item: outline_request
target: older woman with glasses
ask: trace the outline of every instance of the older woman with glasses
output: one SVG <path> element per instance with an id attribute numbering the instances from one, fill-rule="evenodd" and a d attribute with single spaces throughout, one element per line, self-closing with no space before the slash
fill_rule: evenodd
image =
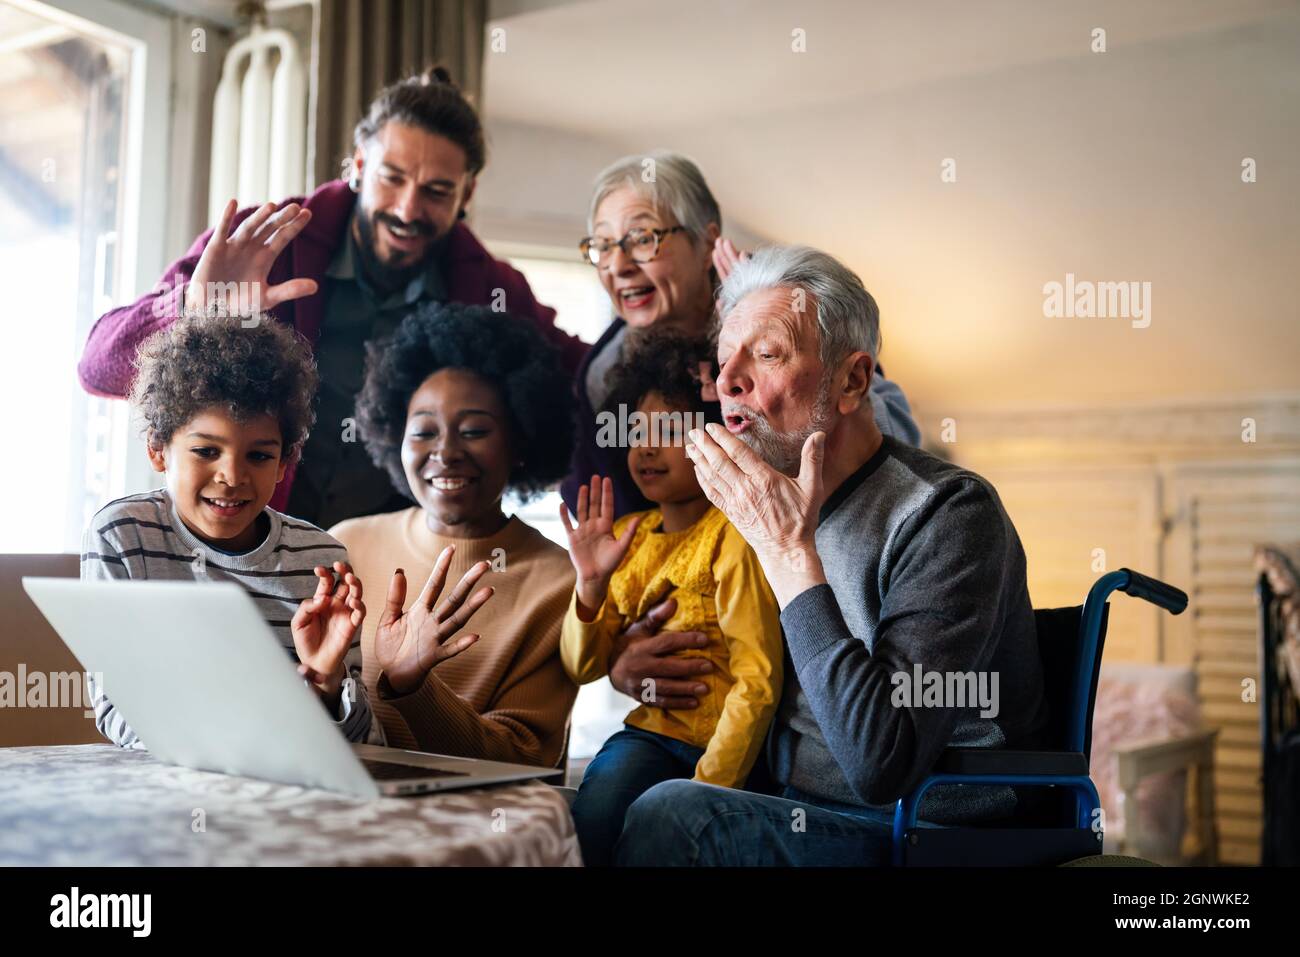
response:
<path id="1" fill-rule="evenodd" d="M 579 489 L 594 473 L 612 478 L 616 515 L 651 508 L 627 473 L 625 444 L 606 442 L 610 430 L 601 431 L 596 417 L 607 400 L 606 375 L 621 359 L 626 341 L 648 330 L 672 332 L 689 338 L 704 339 L 710 335 L 716 287 L 743 254 L 721 236 L 722 219 L 719 206 L 696 164 L 682 154 L 662 151 L 619 159 L 596 176 L 588 217 L 589 234 L 579 245 L 583 258 L 593 266 L 613 305 L 615 318 L 588 353 L 578 372 L 578 441 L 572 469 L 561 490 L 567 506 L 574 510 Z M 871 385 L 871 400 L 882 431 L 915 446 L 921 438 L 902 391 L 877 369 Z M 712 388 L 712 369 L 701 368 L 702 384 L 707 396 Z"/>

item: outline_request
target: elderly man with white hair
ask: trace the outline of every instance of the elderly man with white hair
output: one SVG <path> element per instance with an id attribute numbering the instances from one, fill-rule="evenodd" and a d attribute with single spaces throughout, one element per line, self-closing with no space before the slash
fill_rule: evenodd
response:
<path id="1" fill-rule="evenodd" d="M 774 795 L 731 790 L 686 780 L 658 784 L 631 806 L 616 852 L 621 864 L 860 865 L 888 863 L 893 802 L 920 783 L 946 747 L 1032 748 L 1040 744 L 1047 711 L 1021 542 L 993 487 L 982 477 L 883 434 L 874 420 L 870 392 L 878 346 L 879 310 L 857 276 L 825 253 L 802 247 L 772 247 L 736 264 L 720 290 L 717 387 L 726 423 L 691 432 L 690 453 L 703 488 L 752 546 L 779 601 L 787 655 L 782 703 L 765 748 Z M 1012 819 L 1025 795 L 1000 787 L 935 787 L 921 804 L 921 819 L 927 826 Z"/>

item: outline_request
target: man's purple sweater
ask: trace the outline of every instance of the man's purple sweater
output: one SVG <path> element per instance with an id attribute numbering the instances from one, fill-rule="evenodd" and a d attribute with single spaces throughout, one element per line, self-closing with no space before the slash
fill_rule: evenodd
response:
<path id="1" fill-rule="evenodd" d="M 135 302 L 103 314 L 92 329 L 77 369 L 82 386 L 90 393 L 107 397 L 126 397 L 135 374 L 135 357 L 140 344 L 151 334 L 170 325 L 181 314 L 185 288 L 213 231 L 209 229 L 198 237 L 184 256 L 168 266 L 155 288 Z M 297 277 L 316 280 L 319 290 L 313 295 L 281 304 L 271 312 L 279 320 L 291 325 L 316 347 L 326 311 L 326 271 L 344 239 L 357 196 L 344 181 L 337 179 L 320 186 L 310 197 L 290 197 L 278 205 L 302 204 L 313 213 L 310 222 L 273 263 L 267 281 L 274 285 Z M 554 327 L 555 310 L 537 302 L 523 275 L 504 262 L 494 259 L 466 226 L 458 222 L 448 237 L 444 267 L 449 301 L 478 305 L 491 305 L 498 289 L 503 291 L 507 312 L 536 323 L 545 339 L 556 347 L 566 370 L 574 375 L 588 348 L 586 344 Z M 270 503 L 271 508 L 284 510 L 296 470 L 291 465 Z M 258 208 L 250 207 L 237 211 L 231 231 Z"/>

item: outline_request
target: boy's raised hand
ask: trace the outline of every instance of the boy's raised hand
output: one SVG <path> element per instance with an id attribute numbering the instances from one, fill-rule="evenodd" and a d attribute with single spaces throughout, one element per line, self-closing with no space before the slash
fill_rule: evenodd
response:
<path id="1" fill-rule="evenodd" d="M 577 598 L 588 619 L 604 602 L 610 579 L 625 557 L 642 516 L 637 516 L 629 521 L 620 538 L 613 537 L 614 497 L 612 480 L 593 475 L 590 486 L 581 486 L 578 493 L 575 528 L 570 522 L 567 507 L 561 502 L 560 515 L 567 535 L 571 560 L 577 573 Z"/>
<path id="2" fill-rule="evenodd" d="M 473 614 L 492 597 L 494 589 L 486 586 L 471 595 L 474 586 L 490 568 L 487 562 L 480 562 L 471 567 L 436 609 L 434 605 L 443 589 L 455 546 L 447 546 L 440 555 L 426 584 L 409 611 L 403 612 L 406 593 L 406 581 L 403 569 L 396 570 L 390 583 L 386 604 L 375 638 L 375 654 L 391 688 L 398 694 L 408 694 L 418 688 L 435 665 L 464 651 L 478 640 L 478 634 L 456 635 Z"/>
<path id="3" fill-rule="evenodd" d="M 291 633 L 300 663 L 299 672 L 330 702 L 336 699 L 346 674 L 345 659 L 353 639 L 365 616 L 365 607 L 362 601 L 362 584 L 346 562 L 335 562 L 332 570 L 325 566 L 316 566 L 314 570 L 318 578 L 316 594 L 301 603 L 291 622 Z"/>

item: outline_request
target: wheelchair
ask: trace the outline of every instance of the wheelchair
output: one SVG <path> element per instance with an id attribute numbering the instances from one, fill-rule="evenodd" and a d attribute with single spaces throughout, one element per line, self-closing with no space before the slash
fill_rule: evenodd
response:
<path id="1" fill-rule="evenodd" d="M 980 748 L 947 748 L 929 775 L 911 792 L 897 801 L 893 826 L 893 863 L 897 866 L 1042 866 L 1075 865 L 1101 861 L 1104 821 L 1097 792 L 1089 776 L 1093 712 L 1108 617 L 1108 595 L 1117 590 L 1152 603 L 1176 615 L 1186 610 L 1188 595 L 1172 586 L 1126 568 L 1103 575 L 1091 588 L 1083 606 L 1034 610 L 1038 646 L 1043 668 L 1048 714 L 1047 741 L 1051 749 L 1030 751 Z M 926 792 L 938 785 L 1004 785 L 1051 789 L 1047 806 L 1031 823 L 1018 826 L 988 826 L 918 827 L 918 812 Z"/>

